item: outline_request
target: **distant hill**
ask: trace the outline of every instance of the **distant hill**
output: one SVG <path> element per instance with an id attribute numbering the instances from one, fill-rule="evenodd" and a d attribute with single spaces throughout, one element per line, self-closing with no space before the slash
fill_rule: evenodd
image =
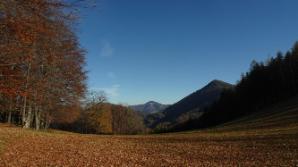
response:
<path id="1" fill-rule="evenodd" d="M 136 111 L 140 112 L 144 115 L 148 115 L 149 114 L 158 112 L 162 111 L 168 107 L 169 105 L 162 104 L 154 101 L 150 101 L 144 104 L 136 105 L 134 105 L 128 106 L 132 109 Z"/>
<path id="2" fill-rule="evenodd" d="M 180 123 L 192 118 L 193 117 L 198 117 L 201 115 L 200 111 L 201 111 L 206 107 L 211 104 L 215 101 L 218 100 L 223 90 L 228 89 L 232 89 L 234 86 L 231 84 L 218 80 L 214 80 L 201 89 L 191 94 L 174 104 L 166 108 L 162 113 L 156 114 L 152 114 L 146 117 L 145 124 L 151 128 L 153 128 L 160 124 L 166 123 L 168 127 L 168 125 L 175 124 L 178 122 Z"/>

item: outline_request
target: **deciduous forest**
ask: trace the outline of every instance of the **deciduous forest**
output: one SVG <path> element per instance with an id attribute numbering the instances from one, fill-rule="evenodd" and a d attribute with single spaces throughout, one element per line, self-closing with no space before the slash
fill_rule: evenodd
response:
<path id="1" fill-rule="evenodd" d="M 102 101 L 91 101 L 83 110 L 82 102 L 86 94 L 86 71 L 84 71 L 85 59 L 85 51 L 80 46 L 73 26 L 78 18 L 78 14 L 76 10 L 82 2 L 76 1 L 69 3 L 63 1 L 53 0 L 46 0 L 38 1 L 34 0 L 18 1 L 4 0 L 0 2 L 0 51 L 0 101 L 1 105 L 0 118 L 1 122 L 5 122 L 21 126 L 24 128 L 45 129 L 52 127 L 63 129 L 71 130 L 83 133 L 136 133 L 144 130 L 142 120 L 135 112 L 125 107 L 109 104 Z"/>
<path id="2" fill-rule="evenodd" d="M 84 63 L 84 51 L 78 44 L 77 38 L 72 29 L 72 25 L 75 17 L 71 12 L 65 12 L 69 4 L 54 0 L 48 1 L 38 1 L 34 0 L 18 1 L 2 0 L 0 3 L 0 37 L 0 64 L 1 76 L 0 80 L 1 102 L 1 121 L 5 121 L 28 128 L 42 129 L 48 128 L 55 119 L 54 115 L 59 115 L 65 113 L 71 115 L 63 119 L 72 119 L 72 114 L 66 111 L 75 111 L 79 104 L 79 100 L 83 97 L 85 90 L 85 81 L 86 75 L 83 69 Z"/>

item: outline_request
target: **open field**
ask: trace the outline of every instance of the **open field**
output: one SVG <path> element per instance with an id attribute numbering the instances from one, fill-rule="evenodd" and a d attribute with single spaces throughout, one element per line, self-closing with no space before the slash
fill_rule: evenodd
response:
<path id="1" fill-rule="evenodd" d="M 167 134 L 159 135 L 148 135 L 126 136 L 83 135 L 58 131 L 44 132 L 38 132 L 0 125 L 0 162 L 1 166 L 298 166 L 298 109 L 296 105 L 287 105 L 287 107 L 277 106 L 271 114 L 263 114 L 260 120 L 260 116 L 256 115 L 227 124 L 223 127 L 209 130 Z M 285 110 L 281 115 L 279 110 Z"/>

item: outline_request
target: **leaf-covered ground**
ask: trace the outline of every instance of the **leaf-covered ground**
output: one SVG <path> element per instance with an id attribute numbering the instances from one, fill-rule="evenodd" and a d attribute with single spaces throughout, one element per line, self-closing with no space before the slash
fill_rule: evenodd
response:
<path id="1" fill-rule="evenodd" d="M 18 167 L 27 166 L 118 166 L 239 166 L 298 166 L 298 126 L 294 125 L 280 128 L 240 131 L 209 131 L 169 134 L 165 135 L 111 136 L 84 135 L 62 132 L 38 132 L 0 125 L 0 166 L 14 166 Z"/>
<path id="2" fill-rule="evenodd" d="M 65 166 L 81 167 L 88 166 L 298 166 L 298 105 L 297 100 L 284 104 L 275 106 L 269 109 L 270 111 L 259 112 L 250 116 L 226 124 L 217 128 L 201 131 L 155 135 L 120 136 L 88 135 L 83 135 L 58 131 L 42 132 L 38 132 L 0 124 L 0 167 L 13 166 L 17 167 L 38 166 L 42 167 Z"/>

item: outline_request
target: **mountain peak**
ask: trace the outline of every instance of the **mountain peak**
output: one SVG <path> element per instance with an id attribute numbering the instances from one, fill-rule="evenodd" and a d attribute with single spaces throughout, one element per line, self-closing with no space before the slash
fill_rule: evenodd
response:
<path id="1" fill-rule="evenodd" d="M 228 88 L 233 87 L 233 85 L 229 83 L 223 81 L 221 80 L 215 79 L 213 80 L 204 87 L 207 88 Z"/>
<path id="2" fill-rule="evenodd" d="M 144 104 L 134 105 L 130 106 L 130 108 L 134 109 L 136 111 L 140 111 L 144 113 L 153 113 L 158 112 L 163 110 L 167 107 L 169 106 L 167 105 L 165 105 L 154 101 L 150 101 Z"/>
<path id="3" fill-rule="evenodd" d="M 153 101 L 148 101 L 148 102 L 144 104 L 160 104 L 160 103 Z"/>
<path id="4" fill-rule="evenodd" d="M 227 84 L 227 83 L 221 80 L 215 79 L 213 80 L 208 84 Z"/>

